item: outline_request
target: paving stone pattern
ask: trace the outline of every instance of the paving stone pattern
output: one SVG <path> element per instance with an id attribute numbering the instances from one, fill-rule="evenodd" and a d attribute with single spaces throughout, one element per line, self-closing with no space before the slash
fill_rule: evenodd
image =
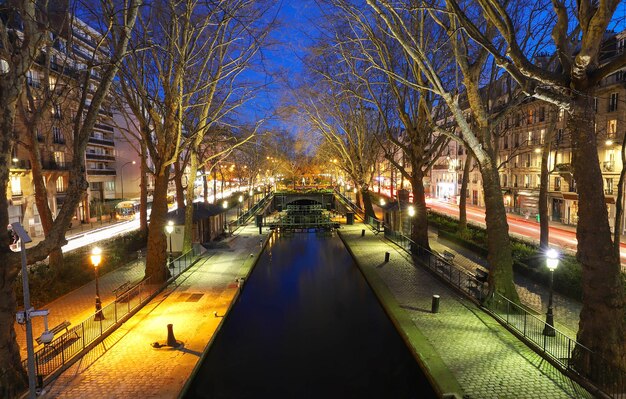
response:
<path id="1" fill-rule="evenodd" d="M 385 283 L 400 305 L 409 314 L 415 325 L 428 340 L 457 379 L 468 398 L 592 398 L 590 394 L 574 384 L 517 339 L 493 319 L 484 313 L 474 304 L 446 286 L 424 269 L 413 266 L 411 262 L 399 248 L 368 230 L 364 238 L 360 236 L 363 225 L 344 226 L 341 232 L 361 266 L 375 271 Z M 439 313 L 430 313 L 433 294 L 441 295 Z M 390 252 L 390 262 L 384 263 L 384 252 Z"/>
<path id="2" fill-rule="evenodd" d="M 56 380 L 46 388 L 45 398 L 126 398 L 130 397 L 145 398 L 170 398 L 177 397 L 211 338 L 218 328 L 239 290 L 234 280 L 249 274 L 254 257 L 249 254 L 258 255 L 261 249 L 259 242 L 261 236 L 264 240 L 268 234 L 258 235 L 258 228 L 251 226 L 240 229 L 229 241 L 229 248 L 212 250 L 164 292 L 158 296 L 121 327 L 104 342 L 67 370 Z M 167 337 L 167 324 L 173 324 L 175 338 L 184 343 L 183 347 L 176 349 L 167 346 L 156 349 L 151 346 L 155 341 L 165 345 Z"/>

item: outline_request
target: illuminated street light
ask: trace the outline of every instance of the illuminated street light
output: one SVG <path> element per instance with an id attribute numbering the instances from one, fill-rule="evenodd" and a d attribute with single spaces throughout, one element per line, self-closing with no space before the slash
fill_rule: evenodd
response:
<path id="1" fill-rule="evenodd" d="M 558 266 L 559 260 L 559 256 L 558 252 L 554 249 L 549 249 L 546 253 L 546 262 L 547 266 L 550 271 L 550 289 L 549 296 L 548 309 L 546 315 L 546 320 L 545 327 L 543 331 L 543 335 L 548 336 L 555 336 L 554 322 L 553 317 L 553 278 L 554 272 Z"/>
<path id="2" fill-rule="evenodd" d="M 103 320 L 105 318 L 102 312 L 101 301 L 99 293 L 98 271 L 98 267 L 101 262 L 102 258 L 102 250 L 98 247 L 94 247 L 91 252 L 90 260 L 94 268 L 95 274 L 96 293 L 95 304 L 95 315 L 94 320 L 99 321 Z"/>
<path id="3" fill-rule="evenodd" d="M 414 206 L 409 206 L 408 209 L 408 213 L 409 217 L 414 217 L 415 215 L 415 210 Z"/>
<path id="4" fill-rule="evenodd" d="M 384 199 L 382 197 L 379 202 L 381 206 L 384 206 L 386 203 Z"/>

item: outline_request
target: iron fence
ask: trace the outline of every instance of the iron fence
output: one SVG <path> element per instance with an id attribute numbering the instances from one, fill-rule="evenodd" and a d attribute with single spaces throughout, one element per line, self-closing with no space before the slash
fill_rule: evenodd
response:
<path id="1" fill-rule="evenodd" d="M 150 277 L 139 282 L 120 295 L 116 297 L 115 301 L 102 308 L 103 318 L 96 320 L 95 313 L 81 323 L 69 329 L 64 333 L 54 338 L 50 343 L 46 344 L 34 353 L 36 375 L 39 383 L 52 374 L 92 345 L 98 342 L 100 338 L 117 328 L 131 313 L 141 308 L 144 304 L 188 269 L 198 257 L 198 253 L 195 248 L 170 262 L 170 272 L 171 276 L 165 283 L 153 284 Z M 28 360 L 26 357 L 23 361 L 23 365 L 26 370 Z"/>
<path id="2" fill-rule="evenodd" d="M 385 228 L 385 238 L 393 242 L 421 261 L 422 264 L 437 274 L 443 279 L 472 299 L 476 300 L 490 313 L 510 329 L 516 332 L 526 343 L 551 361 L 564 371 L 569 373 L 595 395 L 610 398 L 626 398 L 626 372 L 601 356 L 580 344 L 557 329 L 554 336 L 543 335 L 546 324 L 545 320 L 499 294 L 495 293 L 488 298 L 487 284 L 480 281 L 470 272 L 456 265 L 455 261 L 447 259 L 440 255 L 422 247 L 401 233 Z M 578 370 L 583 369 L 579 365 L 585 365 L 584 369 L 589 371 L 581 374 Z"/>

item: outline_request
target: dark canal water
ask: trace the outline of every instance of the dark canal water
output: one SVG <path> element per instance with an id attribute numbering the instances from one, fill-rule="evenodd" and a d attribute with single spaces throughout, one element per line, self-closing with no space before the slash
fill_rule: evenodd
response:
<path id="1" fill-rule="evenodd" d="M 215 339 L 187 393 L 186 398 L 436 398 L 434 392 L 338 237 L 324 237 L 309 233 L 279 238 L 269 245 L 244 287 L 242 294 Z"/>

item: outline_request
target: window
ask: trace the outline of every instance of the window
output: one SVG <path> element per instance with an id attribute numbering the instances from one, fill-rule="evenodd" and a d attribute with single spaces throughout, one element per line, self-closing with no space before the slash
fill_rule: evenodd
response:
<path id="1" fill-rule="evenodd" d="M 611 119 L 607 121 L 607 138 L 611 138 L 612 139 L 616 137 L 617 129 L 617 119 Z"/>
<path id="2" fill-rule="evenodd" d="M 63 165 L 65 161 L 64 160 L 64 152 L 59 151 L 55 151 L 53 154 L 53 156 L 54 160 L 57 165 Z"/>
<path id="3" fill-rule="evenodd" d="M 517 133 L 515 135 L 515 143 L 514 143 L 516 148 L 519 147 L 520 135 L 521 134 Z"/>
<path id="4" fill-rule="evenodd" d="M 39 76 L 37 71 L 29 70 L 28 70 L 26 74 L 26 78 L 27 82 L 28 85 L 35 88 L 39 88 L 40 86 Z"/>
<path id="5" fill-rule="evenodd" d="M 513 175 L 513 186 L 516 187 L 518 186 L 518 177 L 517 175 Z"/>
<path id="6" fill-rule="evenodd" d="M 611 178 L 606 178 L 605 181 L 605 194 L 612 195 L 613 193 L 613 179 Z"/>
<path id="7" fill-rule="evenodd" d="M 543 145 L 545 141 L 545 134 L 546 130 L 545 129 L 541 129 L 540 132 L 540 144 L 542 144 Z"/>
<path id="8" fill-rule="evenodd" d="M 539 122 L 541 122 L 545 121 L 545 107 L 540 107 L 539 110 L 538 114 L 538 118 Z"/>
<path id="9" fill-rule="evenodd" d="M 561 177 L 555 177 L 554 182 L 554 191 L 560 191 L 561 189 Z"/>
<path id="10" fill-rule="evenodd" d="M 558 120 L 560 122 L 562 122 L 564 118 L 564 109 L 562 108 L 559 109 Z"/>
<path id="11" fill-rule="evenodd" d="M 617 110 L 618 106 L 619 97 L 619 93 L 615 92 L 616 93 L 611 93 L 609 103 L 608 112 L 612 112 Z"/>
<path id="12" fill-rule="evenodd" d="M 56 183 L 56 189 L 57 193 L 64 193 L 66 190 L 65 184 L 64 180 L 62 176 L 61 176 L 57 178 Z"/>
<path id="13" fill-rule="evenodd" d="M 527 135 L 528 145 L 534 144 L 533 143 L 533 132 L 531 131 L 529 131 Z"/>
<path id="14" fill-rule="evenodd" d="M 61 108 L 60 104 L 54 104 L 52 110 L 52 114 L 55 119 L 60 119 L 61 117 Z"/>
<path id="15" fill-rule="evenodd" d="M 558 129 L 557 132 L 556 136 L 556 140 L 557 144 L 562 142 L 563 138 L 563 129 Z"/>
<path id="16" fill-rule="evenodd" d="M 518 127 L 521 125 L 521 114 L 519 113 L 517 114 L 516 115 L 515 126 Z"/>
<path id="17" fill-rule="evenodd" d="M 53 138 L 53 142 L 57 144 L 64 144 L 65 142 L 63 134 L 60 128 L 58 127 L 52 127 Z"/>
<path id="18" fill-rule="evenodd" d="M 22 195 L 21 182 L 21 180 L 19 176 L 11 176 L 11 189 L 12 195 L 17 196 Z"/>
<path id="19" fill-rule="evenodd" d="M 598 110 L 598 97 L 594 97 L 594 111 L 597 112 Z"/>
<path id="20" fill-rule="evenodd" d="M 525 165 L 526 167 L 530 167 L 531 165 L 531 154 L 526 154 L 526 160 Z"/>
<path id="21" fill-rule="evenodd" d="M 115 191 L 115 181 L 108 181 L 106 182 L 105 183 L 105 191 Z"/>
<path id="22" fill-rule="evenodd" d="M 625 41 L 626 39 L 621 39 L 617 41 L 617 49 L 616 49 L 618 54 L 620 54 L 624 51 L 625 45 Z"/>
<path id="23" fill-rule="evenodd" d="M 524 186 L 525 188 L 529 188 L 530 186 L 530 176 L 529 174 L 525 174 L 524 177 Z"/>

